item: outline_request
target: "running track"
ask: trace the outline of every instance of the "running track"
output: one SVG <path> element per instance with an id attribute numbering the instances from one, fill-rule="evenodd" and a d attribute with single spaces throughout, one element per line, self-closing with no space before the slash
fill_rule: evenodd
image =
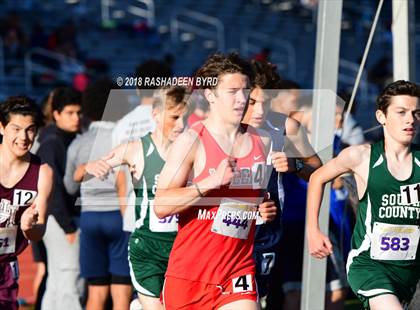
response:
<path id="1" fill-rule="evenodd" d="M 29 304 L 33 304 L 35 300 L 35 296 L 33 296 L 32 287 L 33 280 L 36 272 L 36 267 L 33 261 L 32 250 L 30 244 L 25 250 L 25 251 L 18 256 L 20 276 L 19 281 L 19 299 L 23 299 Z"/>

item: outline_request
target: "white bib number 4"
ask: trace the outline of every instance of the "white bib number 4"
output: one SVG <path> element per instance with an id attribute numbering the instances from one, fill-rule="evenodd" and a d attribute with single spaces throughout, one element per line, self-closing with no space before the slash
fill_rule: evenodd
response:
<path id="1" fill-rule="evenodd" d="M 5 254 L 10 254 L 15 252 L 15 248 L 17 232 L 17 226 L 11 226 L 13 227 L 8 227 L 0 228 L 0 255 Z"/>
<path id="2" fill-rule="evenodd" d="M 250 274 L 246 275 L 245 275 L 235 278 L 232 279 L 232 289 L 233 293 L 237 293 L 253 291 L 253 286 L 252 275 Z"/>
<path id="3" fill-rule="evenodd" d="M 153 201 L 150 201 L 149 210 L 149 229 L 153 232 L 174 232 L 178 231 L 178 214 L 169 216 L 162 219 L 158 218 L 154 211 L 153 205 Z"/>
<path id="4" fill-rule="evenodd" d="M 419 225 L 398 225 L 375 222 L 373 227 L 371 251 L 370 255 L 372 259 L 379 260 L 415 260 L 420 234 Z"/>

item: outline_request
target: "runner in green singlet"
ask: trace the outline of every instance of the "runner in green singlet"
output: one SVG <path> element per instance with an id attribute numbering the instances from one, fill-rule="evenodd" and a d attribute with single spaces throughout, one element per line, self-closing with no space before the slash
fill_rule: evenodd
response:
<path id="1" fill-rule="evenodd" d="M 142 305 L 143 309 L 163 309 L 159 299 L 162 289 L 169 256 L 177 229 L 177 216 L 173 215 L 160 220 L 153 211 L 153 202 L 159 175 L 164 165 L 169 147 L 176 138 L 184 129 L 184 118 L 187 111 L 186 100 L 186 89 L 181 87 L 172 87 L 160 90 L 155 97 L 152 114 L 156 123 L 155 131 L 146 135 L 139 140 L 120 145 L 102 159 L 88 164 L 85 169 L 88 174 L 100 178 L 104 178 L 116 167 L 124 164 L 129 166 L 131 172 L 136 195 L 136 227 L 130 238 L 129 247 L 129 255 L 130 273 L 133 284 L 138 293 L 139 300 Z"/>
<path id="2" fill-rule="evenodd" d="M 346 172 L 353 172 L 357 183 L 359 202 L 356 225 L 352 236 L 352 249 L 347 260 L 347 273 L 350 286 L 367 309 L 403 309 L 403 305 L 408 304 L 416 289 L 416 285 L 420 277 L 420 258 L 418 245 L 420 233 L 420 150 L 418 145 L 412 144 L 420 118 L 420 88 L 412 82 L 398 81 L 387 86 L 377 100 L 376 118 L 383 127 L 384 139 L 372 145 L 351 146 L 343 150 L 338 156 L 316 171 L 311 177 L 308 192 L 308 215 L 307 224 L 309 251 L 314 257 L 322 258 L 332 253 L 332 246 L 328 237 L 321 232 L 318 226 L 318 213 L 322 197 L 323 186 L 328 182 Z"/>

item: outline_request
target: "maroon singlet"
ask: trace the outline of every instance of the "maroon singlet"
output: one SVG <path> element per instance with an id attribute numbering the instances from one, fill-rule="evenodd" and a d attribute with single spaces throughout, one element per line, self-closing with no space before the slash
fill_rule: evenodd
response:
<path id="1" fill-rule="evenodd" d="M 0 262 L 12 260 L 25 249 L 28 244 L 28 242 L 20 228 L 20 221 L 22 214 L 31 204 L 37 196 L 37 190 L 39 171 L 41 164 L 40 158 L 30 153 L 31 157 L 29 167 L 22 178 L 11 188 L 7 188 L 0 184 Z"/>

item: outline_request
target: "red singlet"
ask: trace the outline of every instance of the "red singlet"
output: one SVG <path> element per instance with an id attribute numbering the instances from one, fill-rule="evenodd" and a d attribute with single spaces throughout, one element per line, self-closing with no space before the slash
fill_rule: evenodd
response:
<path id="1" fill-rule="evenodd" d="M 179 215 L 179 230 L 170 256 L 166 275 L 170 277 L 218 285 L 238 276 L 255 274 L 255 267 L 252 254 L 254 242 L 256 207 L 262 200 L 263 193 L 261 189 L 264 179 L 266 167 L 266 157 L 262 141 L 254 128 L 242 125 L 242 129 L 246 129 L 252 140 L 252 150 L 244 157 L 236 158 L 237 162 L 235 176 L 230 185 L 213 191 L 194 206 Z M 196 131 L 204 147 L 206 155 L 206 163 L 203 172 L 194 178 L 192 182 L 198 182 L 214 172 L 222 160 L 229 157 L 220 147 L 201 121 L 191 128 Z M 211 205 L 207 202 L 211 200 Z"/>

